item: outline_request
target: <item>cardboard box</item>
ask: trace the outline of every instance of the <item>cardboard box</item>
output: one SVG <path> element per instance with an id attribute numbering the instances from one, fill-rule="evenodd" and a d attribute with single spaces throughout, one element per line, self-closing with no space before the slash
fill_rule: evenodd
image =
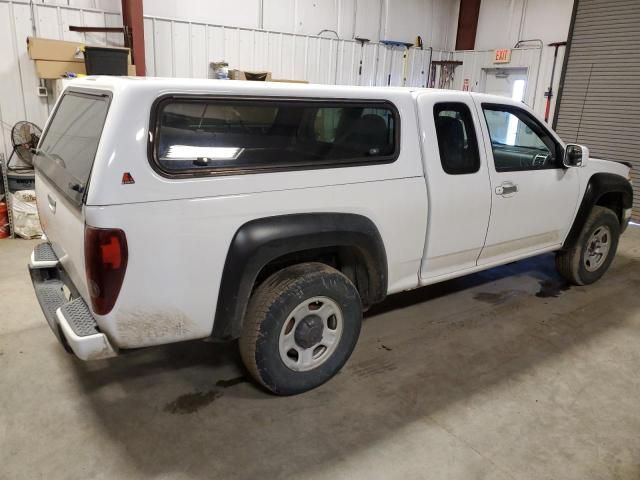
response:
<path id="1" fill-rule="evenodd" d="M 74 62 L 65 62 L 41 60 L 35 61 L 37 76 L 42 79 L 61 79 L 68 72 L 72 72 L 81 75 L 86 75 L 86 71 L 84 63 Z M 128 65 L 128 71 L 127 76 L 136 76 L 136 65 Z"/>
<path id="2" fill-rule="evenodd" d="M 41 60 L 71 62 L 80 62 L 84 63 L 84 57 L 83 50 L 85 44 L 78 42 L 73 42 L 34 37 L 28 37 L 27 41 L 29 57 L 33 60 Z M 128 64 L 131 65 L 131 53 L 130 49 L 123 47 L 101 46 L 105 48 L 116 48 L 128 51 Z"/>
<path id="3" fill-rule="evenodd" d="M 84 58 L 82 51 L 84 44 L 77 42 L 72 42 L 49 39 L 44 38 L 28 37 L 27 41 L 28 47 L 28 52 L 31 59 L 36 60 L 43 60 L 69 62 L 79 62 L 84 63 Z"/>
<path id="4" fill-rule="evenodd" d="M 37 76 L 42 79 L 61 79 L 68 72 L 72 72 L 81 75 L 85 75 L 86 71 L 84 63 L 74 62 L 64 62 L 41 60 L 35 61 Z M 127 76 L 136 76 L 136 65 L 128 65 L 128 71 Z"/>
<path id="5" fill-rule="evenodd" d="M 85 66 L 84 62 L 77 62 L 73 61 L 69 62 L 60 61 L 36 60 L 35 63 L 37 75 L 40 79 L 57 79 L 63 77 L 66 72 L 72 72 L 78 74 L 86 74 Z"/>
<path id="6" fill-rule="evenodd" d="M 302 80 L 284 79 L 273 79 L 273 78 L 269 81 L 273 82 L 288 83 L 292 83 L 307 84 L 310 83 L 306 80 Z"/>

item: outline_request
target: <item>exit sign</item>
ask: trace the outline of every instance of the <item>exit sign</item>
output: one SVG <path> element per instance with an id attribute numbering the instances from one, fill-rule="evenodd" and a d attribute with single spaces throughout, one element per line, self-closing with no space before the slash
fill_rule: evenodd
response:
<path id="1" fill-rule="evenodd" d="M 494 52 L 494 63 L 510 63 L 511 53 L 511 49 L 496 49 Z"/>

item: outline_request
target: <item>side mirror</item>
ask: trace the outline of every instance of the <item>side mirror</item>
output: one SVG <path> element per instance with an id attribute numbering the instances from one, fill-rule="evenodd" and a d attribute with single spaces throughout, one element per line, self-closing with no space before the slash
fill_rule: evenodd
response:
<path id="1" fill-rule="evenodd" d="M 563 163 L 564 167 L 580 167 L 585 166 L 588 160 L 589 156 L 589 149 L 584 146 L 576 144 L 567 144 L 564 154 Z"/>

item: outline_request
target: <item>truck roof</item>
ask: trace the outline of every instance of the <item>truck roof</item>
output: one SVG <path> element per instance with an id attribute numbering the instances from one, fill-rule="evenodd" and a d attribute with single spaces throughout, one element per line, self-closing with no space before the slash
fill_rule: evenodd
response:
<path id="1" fill-rule="evenodd" d="M 284 94 L 290 94 L 303 97 L 320 95 L 334 97 L 343 96 L 347 98 L 363 98 L 369 96 L 379 98 L 387 96 L 394 97 L 405 95 L 409 96 L 416 92 L 440 95 L 460 94 L 460 91 L 417 87 L 357 86 L 294 83 L 282 82 L 264 82 L 229 80 L 177 78 L 145 77 L 92 76 L 77 79 L 71 82 L 70 86 L 108 90 L 115 92 L 122 90 L 155 91 L 159 94 L 168 92 L 213 93 L 268 95 L 280 96 Z"/>

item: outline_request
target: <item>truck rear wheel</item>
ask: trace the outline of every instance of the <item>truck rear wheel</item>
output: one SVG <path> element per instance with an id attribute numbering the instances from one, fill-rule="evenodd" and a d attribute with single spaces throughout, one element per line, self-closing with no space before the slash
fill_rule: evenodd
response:
<path id="1" fill-rule="evenodd" d="M 556 267 L 559 273 L 569 282 L 576 285 L 585 285 L 593 283 L 602 277 L 609 267 L 616 253 L 620 232 L 620 223 L 615 213 L 610 209 L 598 206 L 594 206 L 574 246 L 567 250 L 556 253 Z"/>
<path id="2" fill-rule="evenodd" d="M 304 263 L 285 268 L 273 274 L 258 287 L 250 299 L 239 344 L 242 359 L 249 372 L 259 383 L 272 392 L 281 395 L 297 394 L 319 386 L 335 375 L 350 357 L 359 336 L 362 316 L 361 300 L 356 288 L 350 280 L 340 272 L 322 263 Z"/>

